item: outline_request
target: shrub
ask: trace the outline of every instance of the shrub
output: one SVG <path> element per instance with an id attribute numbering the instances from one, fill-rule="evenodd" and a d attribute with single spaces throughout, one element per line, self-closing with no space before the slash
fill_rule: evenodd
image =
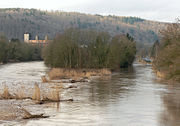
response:
<path id="1" fill-rule="evenodd" d="M 163 73 L 165 73 L 165 78 L 170 79 L 176 80 L 180 81 L 180 24 L 178 23 L 174 23 L 176 24 L 170 24 L 166 30 L 161 31 L 162 37 L 162 41 L 161 39 L 160 44 L 157 56 L 154 61 L 154 65 L 157 70 Z"/>

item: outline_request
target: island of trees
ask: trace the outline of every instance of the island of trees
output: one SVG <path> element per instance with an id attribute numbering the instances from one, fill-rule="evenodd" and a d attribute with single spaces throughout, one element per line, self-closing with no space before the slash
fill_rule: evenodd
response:
<path id="1" fill-rule="evenodd" d="M 53 42 L 48 45 L 43 52 L 43 58 L 45 62 L 46 65 L 55 68 L 88 68 L 92 69 L 108 68 L 112 70 L 115 70 L 123 67 L 127 67 L 131 65 L 133 62 L 135 57 L 136 51 L 136 44 L 134 40 L 129 34 L 123 35 L 116 35 L 112 38 L 108 33 L 104 32 L 100 32 L 75 29 L 68 29 L 63 33 L 56 36 Z"/>
<path id="2" fill-rule="evenodd" d="M 87 72 L 98 75 L 103 73 L 108 74 L 113 70 L 117 70 L 121 68 L 125 68 L 131 66 L 135 58 L 136 52 L 136 43 L 133 38 L 128 33 L 124 34 L 116 35 L 112 37 L 109 33 L 90 30 L 82 30 L 74 28 L 70 28 L 63 33 L 57 35 L 52 42 L 51 42 L 44 48 L 42 48 L 37 45 L 32 45 L 24 42 L 20 42 L 18 39 L 14 39 L 8 40 L 3 36 L 0 37 L 0 51 L 1 49 L 0 58 L 0 63 L 30 61 L 41 60 L 43 59 L 45 64 L 49 67 L 54 68 L 61 68 L 70 70 L 69 75 L 73 71 L 84 76 L 84 69 Z M 57 72 L 55 72 L 55 76 L 57 76 Z M 77 70 L 81 70 L 78 73 Z M 61 74 L 65 72 L 61 72 Z"/>

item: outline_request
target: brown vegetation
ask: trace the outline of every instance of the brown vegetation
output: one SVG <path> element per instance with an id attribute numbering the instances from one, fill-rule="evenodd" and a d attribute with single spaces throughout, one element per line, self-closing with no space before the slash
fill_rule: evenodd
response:
<path id="1" fill-rule="evenodd" d="M 165 74 L 159 71 L 157 71 L 156 74 L 159 78 L 165 78 Z"/>
<path id="2" fill-rule="evenodd" d="M 50 81 L 45 77 L 47 76 L 42 76 L 41 79 L 43 83 L 48 83 Z"/>
<path id="3" fill-rule="evenodd" d="M 33 100 L 41 101 L 40 90 L 39 86 L 37 85 L 39 84 L 35 84 L 34 87 L 34 91 L 32 97 Z"/>
<path id="4" fill-rule="evenodd" d="M 32 97 L 26 97 L 24 90 L 24 87 L 21 87 L 21 88 L 17 90 L 17 93 L 11 94 L 9 91 L 7 86 L 5 84 L 4 89 L 2 94 L 0 94 L 0 99 L 15 99 L 19 100 L 26 99 L 31 99 L 39 102 L 36 103 L 41 103 L 41 104 L 45 102 L 60 102 L 60 89 L 64 88 L 61 86 L 56 86 L 46 93 L 45 92 L 41 92 L 39 87 L 38 84 L 35 84 L 34 87 L 34 91 L 32 95 Z"/>
<path id="5" fill-rule="evenodd" d="M 0 99 L 15 99 L 19 100 L 28 99 L 33 99 L 31 97 L 27 97 L 24 91 L 24 87 L 23 86 L 16 90 L 18 91 L 15 93 L 10 93 L 8 86 L 4 85 L 3 93 L 1 94 L 0 95 Z"/>
<path id="6" fill-rule="evenodd" d="M 49 91 L 48 92 L 48 93 L 43 92 L 41 93 L 40 89 L 38 85 L 39 84 L 35 84 L 34 89 L 34 94 L 33 92 L 32 100 L 35 100 L 39 102 L 37 103 L 43 104 L 41 103 L 48 102 L 60 102 L 60 90 L 62 87 L 63 86 L 58 87 L 60 86 L 56 86 L 54 90 L 54 88 Z"/>
<path id="7" fill-rule="evenodd" d="M 27 98 L 24 90 L 26 88 L 22 86 L 22 87 L 17 90 L 17 94 L 15 94 L 15 98 L 18 99 L 26 99 Z"/>
<path id="8" fill-rule="evenodd" d="M 5 83 L 4 86 L 4 88 L 2 92 L 2 94 L 0 94 L 0 99 L 3 100 L 8 100 L 7 102 L 3 102 L 3 101 L 1 102 L 6 104 L 5 105 L 4 107 L 3 105 L 0 107 L 4 109 L 0 111 L 0 120 L 13 120 L 17 118 L 27 119 L 38 118 L 46 118 L 50 116 L 44 116 L 44 114 L 32 114 L 23 107 L 20 105 L 12 103 L 14 102 L 13 100 L 11 104 L 10 105 L 8 99 L 14 99 L 19 100 L 28 99 L 35 100 L 34 104 L 41 104 L 49 102 L 61 102 L 65 101 L 65 102 L 69 101 L 73 101 L 73 99 L 69 99 L 61 100 L 60 95 L 60 90 L 64 88 L 63 87 L 61 84 L 57 84 L 53 87 L 50 89 L 45 90 L 47 91 L 41 91 L 38 84 L 36 83 L 35 82 L 34 89 L 32 97 L 27 97 L 25 93 L 25 88 L 26 87 L 22 86 L 16 90 L 12 90 L 14 91 L 8 89 L 8 85 L 7 87 Z M 74 88 L 72 87 L 74 86 L 70 87 L 68 88 Z M 21 100 L 19 103 L 21 104 Z M 18 92 L 13 92 L 16 91 Z M 11 100 L 10 101 L 11 103 Z"/>
<path id="9" fill-rule="evenodd" d="M 1 98 L 6 99 L 13 99 L 14 98 L 13 95 L 10 94 L 7 86 L 5 85 L 4 87 L 3 94 L 1 94 Z"/>
<path id="10" fill-rule="evenodd" d="M 161 77 L 167 78 L 165 79 L 176 81 L 180 81 L 180 41 L 179 43 L 180 37 L 180 25 L 179 23 L 175 23 L 170 25 L 169 24 L 168 28 L 162 31 L 161 30 L 162 37 L 163 35 L 161 42 L 160 40 L 160 44 L 158 48 L 157 56 L 156 56 L 153 64 L 157 71 L 159 71 L 164 75 Z"/>
<path id="11" fill-rule="evenodd" d="M 44 95 L 42 101 L 45 102 L 60 102 L 60 91 L 59 87 L 54 88 L 56 89 L 51 89 L 50 93 L 49 91 L 48 93 L 45 97 Z"/>
<path id="12" fill-rule="evenodd" d="M 64 78 L 68 79 L 72 79 L 77 80 L 81 78 L 90 78 L 92 76 L 104 76 L 112 74 L 110 73 L 112 72 L 108 69 L 88 69 L 82 70 L 84 69 L 71 69 L 57 68 L 53 68 L 49 73 L 49 75 L 48 73 L 50 79 L 52 80 L 59 79 L 64 79 Z"/>

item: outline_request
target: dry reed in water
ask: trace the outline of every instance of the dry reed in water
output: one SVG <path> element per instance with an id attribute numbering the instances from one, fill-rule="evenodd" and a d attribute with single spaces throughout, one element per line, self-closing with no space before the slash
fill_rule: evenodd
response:
<path id="1" fill-rule="evenodd" d="M 7 99 L 11 99 L 12 97 L 13 96 L 9 93 L 8 86 L 5 85 L 4 88 L 2 96 L 2 98 Z"/>
<path id="2" fill-rule="evenodd" d="M 37 83 L 34 85 L 34 91 L 32 97 L 33 101 L 34 100 L 40 101 L 41 99 L 40 93 L 40 89 Z"/>
<path id="3" fill-rule="evenodd" d="M 43 95 L 43 101 L 50 102 L 59 102 L 60 100 L 60 90 L 58 86 L 56 86 L 54 90 L 54 86 L 53 89 L 51 89 L 48 93 Z"/>
<path id="4" fill-rule="evenodd" d="M 17 89 L 16 99 L 22 99 L 26 98 L 25 92 L 24 91 L 25 87 L 23 86 L 20 87 L 22 88 Z"/>
<path id="5" fill-rule="evenodd" d="M 57 89 L 51 89 L 51 91 L 49 93 L 47 99 L 48 97 L 49 101 L 53 101 L 56 102 L 60 101 L 60 91 L 57 85 L 56 88 Z"/>
<path id="6" fill-rule="evenodd" d="M 99 76 L 110 75 L 111 73 L 112 72 L 108 69 L 84 69 L 86 70 L 80 69 L 66 69 L 58 68 L 54 68 L 49 72 L 48 76 L 49 74 L 49 77 L 51 80 L 56 79 L 68 78 L 77 79 L 86 77 L 88 78 L 92 76 Z"/>
<path id="7" fill-rule="evenodd" d="M 47 76 L 42 76 L 41 79 L 43 83 L 48 83 L 49 82 L 47 78 L 45 77 Z"/>
<path id="8" fill-rule="evenodd" d="M 54 89 L 51 91 L 51 95 L 50 99 L 53 101 L 60 101 L 59 91 L 60 92 L 58 89 Z"/>

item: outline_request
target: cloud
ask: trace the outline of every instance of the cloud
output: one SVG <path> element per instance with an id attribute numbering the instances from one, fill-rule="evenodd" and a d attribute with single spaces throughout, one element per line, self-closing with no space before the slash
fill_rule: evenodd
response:
<path id="1" fill-rule="evenodd" d="M 179 9 L 180 1 L 174 0 L 168 1 L 170 0 L 160 0 L 156 1 L 152 0 L 100 0 L 96 1 L 94 0 L 94 4 L 84 7 L 83 12 L 88 12 L 102 14 L 110 14 L 128 16 L 135 16 L 144 18 L 152 20 L 167 21 L 173 21 L 179 16 L 180 12 L 180 7 Z"/>
<path id="2" fill-rule="evenodd" d="M 1 8 L 8 7 L 15 7 L 30 8 L 34 8 L 46 10 L 56 10 L 71 11 L 75 11 L 84 13 L 97 14 L 112 14 L 122 16 L 135 16 L 153 20 L 164 21 L 173 21 L 178 17 L 180 13 L 180 9 L 179 4 L 180 6 L 180 1 L 176 0 L 170 0 L 172 1 L 166 0 L 115 0 L 0 0 L 0 6 Z"/>

